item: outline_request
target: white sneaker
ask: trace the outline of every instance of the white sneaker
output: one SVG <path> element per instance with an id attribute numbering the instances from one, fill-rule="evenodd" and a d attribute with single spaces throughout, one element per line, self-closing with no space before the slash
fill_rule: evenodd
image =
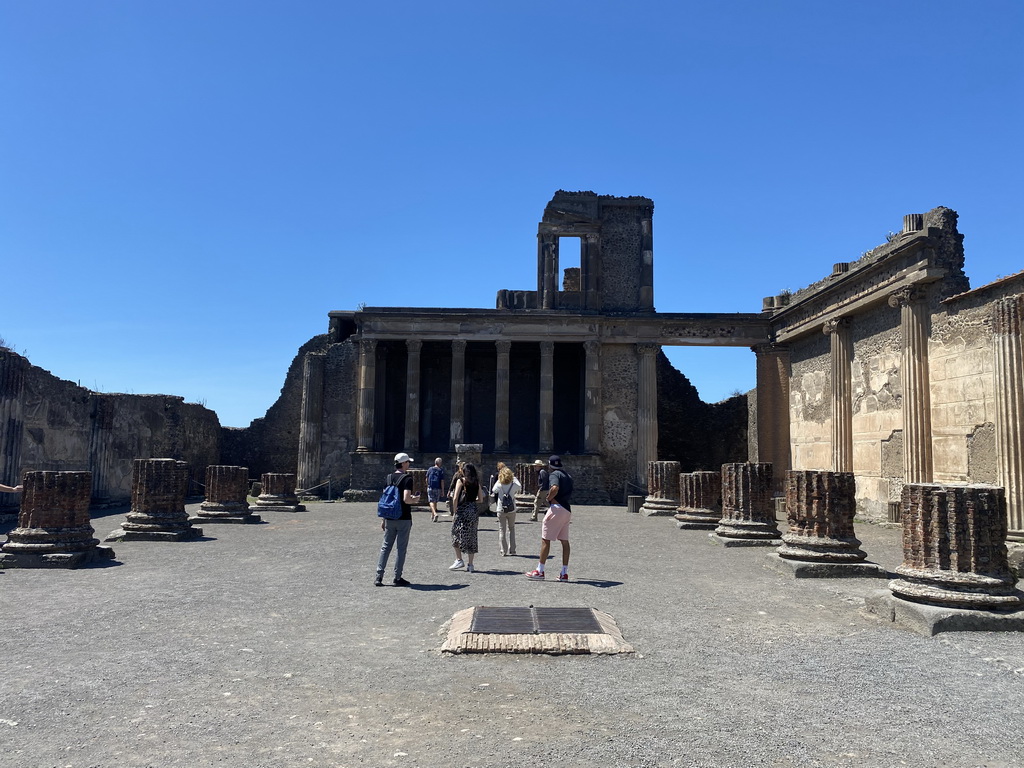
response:
<path id="1" fill-rule="evenodd" d="M 465 567 L 465 562 L 461 559 L 457 559 L 450 567 L 449 565 L 449 570 L 457 570 L 461 569 Z"/>
<path id="2" fill-rule="evenodd" d="M 466 570 L 467 572 L 472 573 L 476 572 L 474 566 L 470 564 L 466 566 Z"/>

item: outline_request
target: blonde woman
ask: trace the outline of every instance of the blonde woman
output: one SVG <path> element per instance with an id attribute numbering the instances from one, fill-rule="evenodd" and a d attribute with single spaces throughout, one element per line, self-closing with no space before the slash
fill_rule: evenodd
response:
<path id="1" fill-rule="evenodd" d="M 499 469 L 498 478 L 491 490 L 492 495 L 497 499 L 496 510 L 499 527 L 499 546 L 501 556 L 516 555 L 515 526 L 515 494 L 522 491 L 521 483 L 514 475 L 511 469 L 502 464 Z"/>

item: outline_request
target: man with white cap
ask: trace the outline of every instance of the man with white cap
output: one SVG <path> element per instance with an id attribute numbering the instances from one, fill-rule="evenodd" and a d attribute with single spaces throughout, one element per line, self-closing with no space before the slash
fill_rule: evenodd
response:
<path id="1" fill-rule="evenodd" d="M 403 578 L 403 571 L 412 524 L 411 505 L 418 502 L 420 497 L 412 494 L 413 478 L 407 473 L 412 460 L 408 454 L 403 452 L 394 457 L 395 470 L 388 478 L 387 484 L 398 486 L 402 513 L 398 520 L 383 519 L 381 525 L 384 536 L 376 571 L 374 586 L 383 586 L 383 577 L 390 554 L 397 541 L 397 548 L 393 584 L 397 586 L 409 586 L 409 582 Z"/>
<path id="2" fill-rule="evenodd" d="M 547 492 L 549 488 L 549 474 L 546 468 L 546 464 L 538 458 L 533 464 L 540 467 L 538 474 L 538 487 L 536 495 L 532 514 L 530 520 L 536 522 L 541 509 L 547 507 Z"/>
<path id="3" fill-rule="evenodd" d="M 560 456 L 552 455 L 547 463 L 550 469 L 547 497 L 549 507 L 542 523 L 542 541 L 538 564 L 536 569 L 526 574 L 527 578 L 534 580 L 545 580 L 545 564 L 550 552 L 551 541 L 560 541 L 562 552 L 562 567 L 558 578 L 559 582 L 568 582 L 568 566 L 570 557 L 569 526 L 571 519 L 571 499 L 573 488 L 573 478 L 564 470 Z"/>

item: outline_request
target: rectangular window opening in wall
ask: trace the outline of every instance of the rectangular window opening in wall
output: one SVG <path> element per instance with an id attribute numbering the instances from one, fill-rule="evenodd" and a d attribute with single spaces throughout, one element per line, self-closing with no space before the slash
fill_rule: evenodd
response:
<path id="1" fill-rule="evenodd" d="M 582 243 L 582 237 L 560 236 L 559 241 L 559 267 L 561 271 L 559 290 L 569 292 L 580 290 L 580 282 Z"/>

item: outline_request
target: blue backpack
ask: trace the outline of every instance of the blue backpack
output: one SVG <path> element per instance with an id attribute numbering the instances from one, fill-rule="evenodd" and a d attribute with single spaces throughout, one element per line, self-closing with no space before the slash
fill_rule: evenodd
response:
<path id="1" fill-rule="evenodd" d="M 384 489 L 378 502 L 377 513 L 378 517 L 391 520 L 398 519 L 402 516 L 401 498 L 399 490 L 397 485 L 391 484 L 389 478 L 389 485 Z"/>

